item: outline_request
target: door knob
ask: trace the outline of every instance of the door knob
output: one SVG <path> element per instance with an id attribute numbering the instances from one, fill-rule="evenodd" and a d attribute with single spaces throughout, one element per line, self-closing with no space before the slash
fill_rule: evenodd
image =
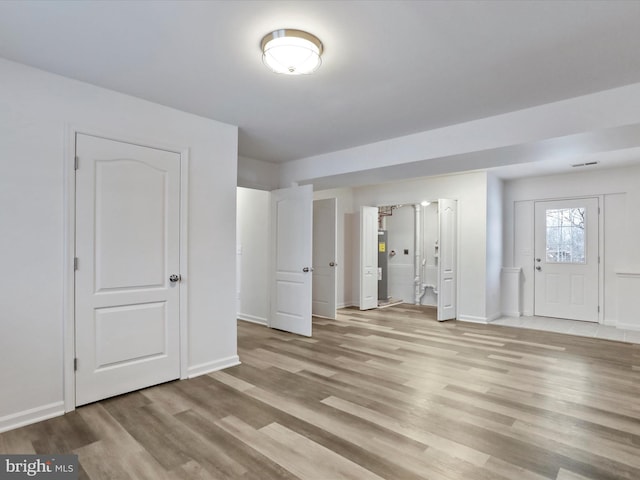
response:
<path id="1" fill-rule="evenodd" d="M 537 271 L 541 271 L 541 266 L 537 266 L 535 267 Z"/>
<path id="2" fill-rule="evenodd" d="M 171 274 L 169 278 L 170 282 L 174 282 L 173 283 L 177 282 L 181 280 L 181 275 L 179 274 Z"/>
<path id="3" fill-rule="evenodd" d="M 303 270 L 304 273 L 307 273 L 311 271 L 312 273 L 313 269 L 314 268 L 304 267 Z"/>
<path id="4" fill-rule="evenodd" d="M 536 258 L 536 262 L 541 262 L 541 258 Z"/>
<path id="5" fill-rule="evenodd" d="M 332 262 L 329 263 L 329 266 L 332 267 L 337 266 L 337 263 L 332 261 Z"/>

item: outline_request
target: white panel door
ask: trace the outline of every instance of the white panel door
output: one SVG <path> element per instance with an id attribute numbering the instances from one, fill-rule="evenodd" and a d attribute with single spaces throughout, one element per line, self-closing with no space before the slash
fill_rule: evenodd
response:
<path id="1" fill-rule="evenodd" d="M 169 276 L 179 273 L 180 154 L 79 134 L 76 140 L 76 154 L 79 160 L 76 175 L 76 246 L 77 268 L 75 277 L 76 372 L 76 406 L 174 379 L 180 377 L 179 332 L 179 281 L 171 282 Z"/>
<path id="2" fill-rule="evenodd" d="M 312 204 L 313 190 L 311 185 L 307 185 L 273 191 L 271 196 L 273 267 L 272 295 L 270 327 L 310 337 L 312 333 L 312 318 L 311 314 L 312 296 Z"/>
<path id="3" fill-rule="evenodd" d="M 457 315 L 457 301 L 456 297 L 457 281 L 456 277 L 457 267 L 457 201 L 448 199 L 438 199 L 438 206 L 439 235 L 438 246 L 438 288 L 437 317 L 438 321 L 455 319 Z"/>
<path id="4" fill-rule="evenodd" d="M 378 208 L 374 207 L 362 206 L 360 213 L 360 286 L 359 309 L 363 310 L 378 308 Z"/>
<path id="5" fill-rule="evenodd" d="M 568 200 L 535 202 L 535 290 L 534 315 L 597 322 L 599 314 L 599 247 L 598 243 L 599 231 L 598 221 L 599 209 L 599 198 L 585 198 Z"/>
<path id="6" fill-rule="evenodd" d="M 336 279 L 336 239 L 337 203 L 335 197 L 330 199 L 314 200 L 313 205 L 313 265 L 312 288 L 312 315 L 335 319 L 336 317 L 337 300 Z"/>

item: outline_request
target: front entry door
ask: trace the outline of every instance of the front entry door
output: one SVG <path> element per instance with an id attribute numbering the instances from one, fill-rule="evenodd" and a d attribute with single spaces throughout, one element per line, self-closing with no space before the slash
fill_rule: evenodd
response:
<path id="1" fill-rule="evenodd" d="M 76 377 L 76 406 L 178 378 L 180 374 L 179 333 L 179 266 L 180 154 L 87 135 L 78 134 L 76 140 L 78 167 L 76 174 L 76 246 L 77 268 L 75 277 Z"/>
<path id="2" fill-rule="evenodd" d="M 271 195 L 272 241 L 273 254 L 271 313 L 269 327 L 307 336 L 312 336 L 312 211 L 313 190 L 311 184 L 273 191 Z"/>
<path id="3" fill-rule="evenodd" d="M 535 202 L 535 315 L 596 322 L 599 316 L 599 261 L 598 228 L 599 202 L 598 198 L 585 198 L 568 200 Z"/>

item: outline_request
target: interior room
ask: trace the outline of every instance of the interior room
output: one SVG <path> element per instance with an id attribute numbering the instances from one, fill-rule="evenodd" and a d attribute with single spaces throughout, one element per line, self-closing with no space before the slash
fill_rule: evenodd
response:
<path id="1" fill-rule="evenodd" d="M 37 464 L 84 479 L 470 479 L 591 480 L 640 478 L 640 412 L 637 405 L 640 359 L 640 87 L 640 1 L 304 1 L 126 1 L 7 0 L 0 3 L 0 263 L 6 271 L 0 278 L 0 478 Z"/>

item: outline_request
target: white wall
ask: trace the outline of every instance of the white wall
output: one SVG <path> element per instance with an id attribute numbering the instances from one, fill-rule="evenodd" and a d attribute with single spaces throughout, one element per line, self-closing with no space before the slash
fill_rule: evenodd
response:
<path id="1" fill-rule="evenodd" d="M 338 308 L 343 308 L 347 306 L 351 306 L 357 303 L 357 298 L 354 298 L 352 288 L 352 276 L 353 272 L 351 266 L 353 262 L 352 253 L 353 233 L 353 193 L 351 189 L 333 189 L 314 192 L 314 200 L 330 198 L 336 198 L 337 210 L 337 228 L 336 232 L 337 238 L 337 304 Z"/>
<path id="2" fill-rule="evenodd" d="M 618 309 L 632 302 L 637 303 L 637 295 L 621 294 L 619 272 L 623 272 L 640 275 L 640 250 L 637 246 L 640 232 L 640 166 L 603 170 L 587 170 L 570 174 L 505 181 L 504 196 L 504 266 L 523 267 L 522 311 L 526 314 L 533 315 L 533 201 L 538 200 L 592 196 L 602 196 L 602 206 L 604 225 L 602 267 L 604 271 L 604 298 L 603 311 L 605 323 L 640 329 L 640 318 L 618 318 Z"/>
<path id="3" fill-rule="evenodd" d="M 496 319 L 501 316 L 502 312 L 501 291 L 501 275 L 503 258 L 503 181 L 488 173 L 487 180 L 487 205 L 486 272 L 487 283 L 486 288 L 486 303 L 487 317 L 490 319 Z"/>
<path id="4" fill-rule="evenodd" d="M 360 206 L 372 206 L 419 203 L 424 200 L 431 201 L 441 198 L 458 199 L 458 319 L 485 322 L 488 318 L 486 301 L 487 297 L 486 260 L 487 249 L 486 244 L 487 222 L 487 175 L 484 171 L 464 174 L 422 178 L 365 187 L 361 187 L 353 189 L 354 201 L 354 210 L 359 211 Z M 357 280 L 357 270 L 354 270 L 354 279 Z"/>
<path id="5" fill-rule="evenodd" d="M 270 191 L 278 188 L 279 182 L 279 174 L 280 168 L 278 165 L 246 157 L 238 156 L 237 186 Z"/>
<path id="6" fill-rule="evenodd" d="M 237 128 L 0 59 L 0 160 L 2 167 L 0 178 L 0 262 L 5 274 L 0 276 L 0 358 L 0 430 L 63 412 L 63 355 L 65 235 L 65 183 L 64 166 L 70 157 L 65 157 L 66 125 L 151 144 L 190 149 L 188 217 L 188 304 L 188 362 L 190 376 L 237 363 L 234 284 L 235 270 L 235 248 Z"/>
<path id="7" fill-rule="evenodd" d="M 270 232 L 271 225 L 270 214 L 270 193 L 259 190 L 237 187 L 237 250 L 238 318 L 267 325 L 270 311 L 270 301 L 269 262 L 271 251 L 269 242 L 271 237 Z"/>

